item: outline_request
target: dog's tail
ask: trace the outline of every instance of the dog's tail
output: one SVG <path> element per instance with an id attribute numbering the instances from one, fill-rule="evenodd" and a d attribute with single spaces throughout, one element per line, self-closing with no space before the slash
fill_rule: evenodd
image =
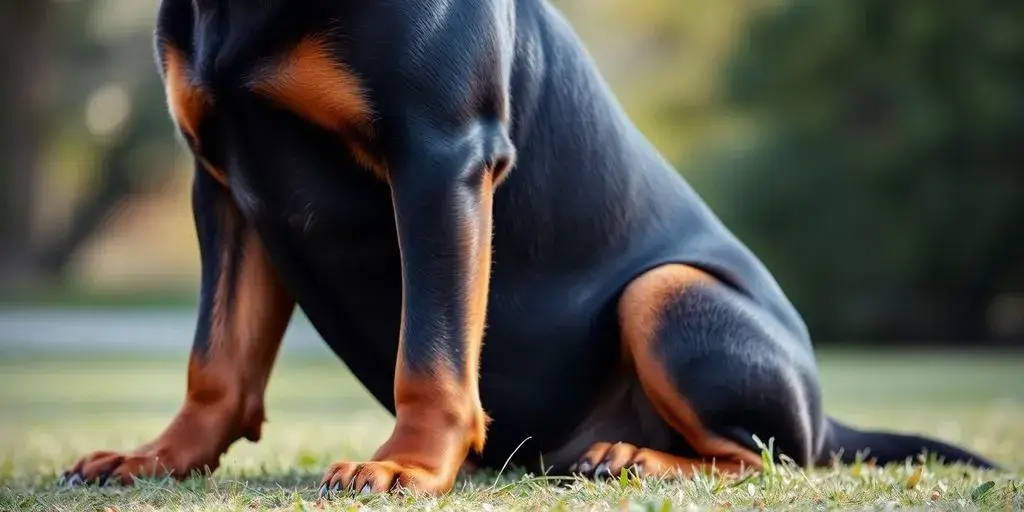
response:
<path id="1" fill-rule="evenodd" d="M 936 457 L 947 464 L 961 463 L 984 469 L 999 469 L 997 465 L 976 454 L 940 441 L 919 436 L 875 431 L 862 431 L 842 424 L 830 418 L 828 422 L 829 433 L 826 439 L 826 449 L 824 455 L 837 454 L 840 461 L 846 464 L 854 463 L 859 453 L 863 454 L 865 459 L 875 459 L 878 464 L 900 463 L 924 453 Z"/>

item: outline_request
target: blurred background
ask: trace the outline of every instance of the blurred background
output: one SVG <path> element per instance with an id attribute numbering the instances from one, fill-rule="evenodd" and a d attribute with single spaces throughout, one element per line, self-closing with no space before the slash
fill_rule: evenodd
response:
<path id="1" fill-rule="evenodd" d="M 993 440 L 1024 415 L 1024 303 L 1024 2 L 892 0 L 561 0 L 553 3 L 571 20 L 631 117 L 739 236 L 763 259 L 807 320 L 822 356 L 828 391 L 850 415 L 877 419 L 877 402 L 894 388 L 931 393 L 918 410 L 948 417 L 956 412 L 937 405 L 970 407 Z M 0 8 L 0 322 L 0 404 L 24 417 L 56 420 L 51 406 L 77 404 L 90 411 L 160 411 L 156 426 L 176 407 L 194 321 L 199 265 L 189 202 L 191 169 L 172 131 L 153 57 L 151 39 L 157 0 L 2 0 Z M 109 347 L 119 358 L 166 349 L 168 365 L 146 366 L 114 395 L 97 400 L 102 381 L 127 368 L 112 359 L 82 366 L 93 347 Z M 288 380 L 278 401 L 297 414 L 327 407 L 307 387 Z M 324 355 L 319 339 L 300 317 L 289 333 L 288 350 Z M 49 387 L 77 375 L 73 389 Z M 357 441 L 355 451 L 373 449 L 371 441 Z M 890 380 L 870 381 L 872 367 Z M 910 353 L 897 361 L 884 348 Z M 940 431 L 948 439 L 960 439 L 957 429 Z M 988 454 L 1009 449 L 992 441 Z M 919 424 L 937 432 L 927 415 Z M 934 356 L 940 345 L 955 355 Z M 32 388 L 41 395 L 9 393 Z"/>
<path id="2" fill-rule="evenodd" d="M 1021 344 L 1024 334 L 1024 4 L 950 0 L 939 7 L 930 0 L 792 1 L 561 0 L 555 3 L 574 24 L 634 120 L 734 230 L 763 258 L 806 318 L 818 343 L 935 344 Z M 188 197 L 191 170 L 174 136 L 153 59 L 151 36 L 157 0 L 5 0 L 0 7 L 1 79 L 0 88 L 0 294 L 5 305 L 190 308 L 196 297 L 198 261 Z"/>

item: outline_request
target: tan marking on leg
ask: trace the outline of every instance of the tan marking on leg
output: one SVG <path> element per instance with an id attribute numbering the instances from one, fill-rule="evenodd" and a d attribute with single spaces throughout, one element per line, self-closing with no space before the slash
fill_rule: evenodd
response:
<path id="1" fill-rule="evenodd" d="M 364 487 L 379 492 L 387 491 L 396 486 L 427 494 L 438 494 L 451 488 L 469 451 L 482 452 L 485 442 L 488 419 L 482 408 L 479 393 L 479 363 L 485 327 L 491 263 L 491 233 L 493 194 L 493 175 L 487 172 L 481 185 L 478 216 L 473 217 L 477 223 L 465 226 L 462 246 L 463 260 L 474 265 L 465 272 L 470 276 L 465 308 L 467 326 L 462 368 L 453 368 L 451 361 L 437 360 L 428 371 L 413 371 L 405 361 L 405 322 L 403 317 L 397 360 L 395 379 L 396 424 L 391 436 L 374 455 L 370 463 L 344 461 L 332 464 L 321 483 L 329 489 L 340 487 L 361 491 Z"/>
<path id="2" fill-rule="evenodd" d="M 658 413 L 675 430 L 682 435 L 696 452 L 705 457 L 745 462 L 749 466 L 760 467 L 761 461 L 758 455 L 735 443 L 717 436 L 705 428 L 693 407 L 672 382 L 659 357 L 654 352 L 652 346 L 659 329 L 666 306 L 693 286 L 721 286 L 716 280 L 704 272 L 689 266 L 672 264 L 655 268 L 636 279 L 628 286 L 620 301 L 619 313 L 621 321 L 623 348 L 628 359 L 634 363 L 642 386 Z"/>
<path id="3" fill-rule="evenodd" d="M 464 387 L 474 395 L 475 406 L 479 408 L 479 365 L 486 326 L 492 256 L 492 216 L 494 185 L 493 176 L 489 171 L 484 177 L 481 186 L 479 207 L 481 211 L 477 218 L 479 225 L 475 226 L 475 232 L 466 232 L 463 250 L 467 253 L 466 261 L 475 262 L 475 269 L 471 273 L 469 300 L 466 331 L 468 336 L 464 360 Z M 482 452 L 485 441 L 486 424 L 489 420 L 483 415 L 481 410 L 481 415 L 473 433 L 472 449 L 478 453 Z"/>
<path id="4" fill-rule="evenodd" d="M 263 419 L 263 395 L 284 334 L 294 308 L 294 301 L 285 289 L 273 269 L 262 243 L 254 230 L 248 229 L 243 233 L 239 266 L 234 272 L 228 267 L 234 259 L 227 248 L 222 260 L 225 265 L 221 271 L 215 300 L 208 352 L 203 362 L 197 366 L 195 387 L 190 379 L 190 396 L 195 392 L 198 403 L 218 395 L 232 395 L 242 399 L 243 410 L 244 435 L 251 440 L 258 440 Z M 228 281 L 234 274 L 234 282 Z"/>
<path id="5" fill-rule="evenodd" d="M 239 247 L 221 247 L 224 261 L 234 261 L 232 251 L 241 251 L 238 268 L 232 270 L 229 263 L 222 267 L 216 293 L 207 353 L 193 353 L 188 364 L 187 391 L 184 404 L 176 416 L 155 440 L 125 454 L 98 452 L 82 459 L 76 466 L 87 482 L 109 473 L 111 479 L 129 485 L 134 477 L 170 474 L 176 478 L 184 478 L 194 471 L 216 470 L 221 456 L 233 442 L 243 437 L 252 441 L 259 440 L 265 419 L 263 399 L 267 383 L 294 306 L 294 302 L 270 266 L 267 254 L 255 232 L 247 229 Z M 229 215 L 223 218 L 229 232 L 237 217 Z"/>

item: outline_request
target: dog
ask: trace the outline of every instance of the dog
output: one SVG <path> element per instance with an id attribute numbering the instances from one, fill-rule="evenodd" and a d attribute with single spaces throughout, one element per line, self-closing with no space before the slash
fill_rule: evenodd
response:
<path id="1" fill-rule="evenodd" d="M 772 275 L 632 124 L 567 21 L 545 0 L 392 0 L 386 1 L 162 0 L 154 42 L 171 118 L 195 162 L 192 202 L 201 260 L 201 292 L 183 407 L 156 440 L 128 453 L 100 452 L 83 457 L 65 475 L 66 483 L 132 482 L 135 477 L 213 471 L 230 445 L 241 438 L 258 441 L 265 418 L 263 396 L 285 330 L 299 305 L 327 344 L 396 420 L 392 435 L 368 461 L 339 461 L 326 469 L 319 491 L 447 493 L 462 467 L 499 468 L 507 461 L 533 471 L 603 478 L 629 469 L 641 476 L 687 476 L 711 470 L 730 475 L 763 467 L 758 437 L 802 467 L 849 461 L 864 451 L 881 463 L 903 461 L 926 450 L 948 461 L 996 467 L 979 456 L 930 438 L 856 430 L 824 415 L 815 358 L 807 327 Z"/>

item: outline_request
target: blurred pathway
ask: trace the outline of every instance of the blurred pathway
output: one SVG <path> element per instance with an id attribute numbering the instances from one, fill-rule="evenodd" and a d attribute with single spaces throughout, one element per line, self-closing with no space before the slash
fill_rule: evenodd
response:
<path id="1" fill-rule="evenodd" d="M 42 351 L 53 349 L 85 349 L 89 347 L 122 350 L 138 353 L 150 353 L 154 352 L 181 353 L 188 350 L 192 343 L 196 312 L 190 309 L 148 310 L 88 309 L 38 309 L 0 308 L 0 353 L 25 350 Z M 285 338 L 282 350 L 289 353 L 326 354 L 327 348 L 304 315 L 299 312 L 293 319 Z"/>

